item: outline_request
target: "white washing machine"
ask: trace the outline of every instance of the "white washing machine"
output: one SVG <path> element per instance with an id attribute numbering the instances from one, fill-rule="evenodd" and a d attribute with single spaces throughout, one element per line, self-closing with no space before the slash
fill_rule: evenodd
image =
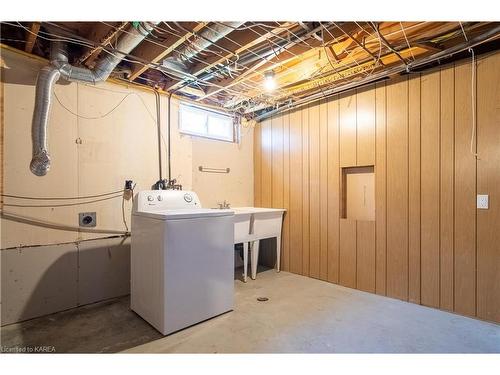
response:
<path id="1" fill-rule="evenodd" d="M 203 209 L 195 192 L 174 190 L 152 190 L 138 192 L 135 197 L 132 215 L 131 240 L 131 308 L 160 332 L 166 335 L 221 314 L 233 309 L 234 287 L 234 254 L 233 245 L 234 237 L 233 210 Z"/>

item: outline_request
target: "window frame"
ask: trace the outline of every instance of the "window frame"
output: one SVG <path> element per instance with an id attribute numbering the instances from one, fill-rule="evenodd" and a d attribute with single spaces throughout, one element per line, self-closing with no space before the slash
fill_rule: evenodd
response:
<path id="1" fill-rule="evenodd" d="M 179 102 L 178 119 L 178 127 L 179 133 L 190 136 L 219 141 L 231 143 L 237 143 L 239 137 L 238 126 L 239 124 L 234 117 L 224 112 L 211 109 L 205 107 L 199 106 L 184 102 Z M 194 131 L 187 130 L 182 128 L 182 124 L 183 112 L 184 108 L 192 110 L 206 114 L 206 119 L 205 123 L 206 133 L 201 133 Z M 214 135 L 209 134 L 208 127 L 208 121 L 210 116 L 229 119 L 232 123 L 231 132 L 231 137 L 226 137 Z"/>

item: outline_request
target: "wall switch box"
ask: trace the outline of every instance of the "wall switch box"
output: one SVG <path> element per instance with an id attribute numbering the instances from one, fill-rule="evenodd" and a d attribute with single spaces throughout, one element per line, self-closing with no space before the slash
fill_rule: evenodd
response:
<path id="1" fill-rule="evenodd" d="M 489 207 L 489 195 L 477 195 L 477 209 L 488 209 Z"/>

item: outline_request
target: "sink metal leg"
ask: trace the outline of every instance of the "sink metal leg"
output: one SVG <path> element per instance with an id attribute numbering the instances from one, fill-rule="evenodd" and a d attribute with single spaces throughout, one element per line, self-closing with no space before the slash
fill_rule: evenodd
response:
<path id="1" fill-rule="evenodd" d="M 243 280 L 246 284 L 247 280 L 247 276 L 248 260 L 248 249 L 249 245 L 248 242 L 244 242 L 243 245 L 243 259 L 244 267 Z"/>
<path id="2" fill-rule="evenodd" d="M 259 241 L 257 240 L 258 241 L 253 241 L 251 244 L 251 277 L 254 281 L 256 277 L 258 263 L 259 253 Z"/>
<path id="3" fill-rule="evenodd" d="M 280 263 L 281 245 L 281 236 L 278 236 L 276 239 L 276 262 L 277 272 L 280 272 Z"/>

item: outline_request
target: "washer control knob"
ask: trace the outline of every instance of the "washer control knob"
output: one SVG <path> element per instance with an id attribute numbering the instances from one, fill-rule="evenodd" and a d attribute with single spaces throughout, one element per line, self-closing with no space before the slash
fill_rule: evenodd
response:
<path id="1" fill-rule="evenodd" d="M 191 203 L 193 199 L 192 195 L 191 195 L 187 193 L 185 194 L 184 195 L 184 199 L 187 203 Z"/>
<path id="2" fill-rule="evenodd" d="M 164 198 L 160 195 L 157 196 L 158 201 L 162 201 L 163 199 Z"/>
<path id="3" fill-rule="evenodd" d="M 151 202 L 151 200 L 152 202 L 154 198 L 152 197 L 154 196 L 148 195 L 147 200 Z"/>

